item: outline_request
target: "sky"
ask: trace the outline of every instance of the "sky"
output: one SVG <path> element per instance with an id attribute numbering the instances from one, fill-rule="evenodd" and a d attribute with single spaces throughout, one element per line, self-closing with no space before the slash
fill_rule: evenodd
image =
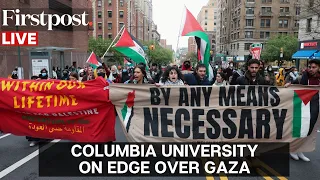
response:
<path id="1" fill-rule="evenodd" d="M 202 7 L 207 4 L 208 0 L 153 0 L 153 20 L 158 27 L 158 31 L 161 35 L 161 39 L 167 39 L 167 45 L 172 45 L 173 49 L 176 50 L 178 41 L 178 37 L 180 30 L 180 26 L 184 8 L 185 5 L 194 16 L 196 18 Z M 179 43 L 178 47 L 188 47 L 188 37 L 179 37 Z"/>

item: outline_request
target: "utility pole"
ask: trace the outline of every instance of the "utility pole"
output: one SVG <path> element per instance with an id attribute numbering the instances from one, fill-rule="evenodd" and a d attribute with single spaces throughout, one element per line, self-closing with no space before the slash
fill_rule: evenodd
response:
<path id="1" fill-rule="evenodd" d="M 280 51 L 280 58 L 278 62 L 278 66 L 280 67 L 281 63 L 282 65 L 283 53 L 283 48 L 281 46 Z"/>

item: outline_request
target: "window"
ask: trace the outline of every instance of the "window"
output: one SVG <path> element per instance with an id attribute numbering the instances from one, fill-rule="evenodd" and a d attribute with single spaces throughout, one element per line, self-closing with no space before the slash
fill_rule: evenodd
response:
<path id="1" fill-rule="evenodd" d="M 121 29 L 124 25 L 124 23 L 119 23 L 119 29 Z"/>
<path id="2" fill-rule="evenodd" d="M 309 7 L 313 7 L 314 5 L 314 0 L 309 0 Z"/>
<path id="3" fill-rule="evenodd" d="M 295 27 L 299 27 L 299 20 L 295 20 L 294 28 Z"/>
<path id="4" fill-rule="evenodd" d="M 205 25 L 207 25 L 207 22 L 205 20 Z"/>
<path id="5" fill-rule="evenodd" d="M 288 28 L 288 20 L 281 20 L 280 18 L 279 23 L 279 28 Z"/>
<path id="6" fill-rule="evenodd" d="M 108 11 L 108 17 L 111 18 L 112 18 L 112 11 Z"/>
<path id="7" fill-rule="evenodd" d="M 102 39 L 102 35 L 97 35 L 99 36 L 97 37 Z"/>
<path id="8" fill-rule="evenodd" d="M 255 0 L 247 0 L 247 2 L 255 2 Z"/>
<path id="9" fill-rule="evenodd" d="M 100 11 L 98 11 L 98 18 L 101 18 L 102 16 L 102 12 Z"/>
<path id="10" fill-rule="evenodd" d="M 280 7 L 280 13 L 285 13 L 289 12 L 289 7 Z"/>
<path id="11" fill-rule="evenodd" d="M 108 30 L 111 30 L 112 28 L 112 23 L 108 23 Z"/>
<path id="12" fill-rule="evenodd" d="M 261 23 L 260 26 L 262 27 L 269 28 L 271 23 L 271 20 L 269 19 L 261 19 Z"/>
<path id="13" fill-rule="evenodd" d="M 239 43 L 237 43 L 237 48 L 239 51 Z"/>
<path id="14" fill-rule="evenodd" d="M 272 3 L 272 0 L 262 0 L 262 3 L 268 3 L 268 4 Z"/>
<path id="15" fill-rule="evenodd" d="M 308 18 L 310 19 L 307 19 L 306 30 L 307 32 L 311 32 L 311 30 L 312 18 Z"/>
<path id="16" fill-rule="evenodd" d="M 119 0 L 120 7 L 123 7 L 124 5 L 124 1 L 123 0 Z"/>
<path id="17" fill-rule="evenodd" d="M 270 13 L 271 11 L 271 7 L 262 7 L 261 10 L 262 8 L 262 13 Z"/>
<path id="18" fill-rule="evenodd" d="M 109 40 L 110 39 L 112 39 L 112 34 L 110 32 L 108 35 Z"/>
<path id="19" fill-rule="evenodd" d="M 100 0 L 97 1 L 97 6 L 100 7 L 102 6 L 102 1 Z"/>
<path id="20" fill-rule="evenodd" d="M 252 43 L 245 43 L 244 48 L 244 50 L 249 50 Z"/>
<path id="21" fill-rule="evenodd" d="M 280 3 L 283 4 L 290 3 L 290 0 L 280 0 Z"/>
<path id="22" fill-rule="evenodd" d="M 246 14 L 254 14 L 254 8 L 246 8 Z"/>
<path id="23" fill-rule="evenodd" d="M 205 31 L 207 31 L 207 28 L 205 28 Z"/>
<path id="24" fill-rule="evenodd" d="M 270 38 L 270 32 L 265 32 L 265 38 Z"/>
<path id="25" fill-rule="evenodd" d="M 254 26 L 254 22 L 253 19 L 246 19 L 246 26 Z"/>
<path id="26" fill-rule="evenodd" d="M 102 29 L 102 23 L 100 21 L 98 24 L 98 29 Z"/>
<path id="27" fill-rule="evenodd" d="M 246 31 L 245 34 L 245 38 L 253 38 L 253 31 Z"/>
<path id="28" fill-rule="evenodd" d="M 108 0 L 108 6 L 112 6 L 112 0 Z"/>
<path id="29" fill-rule="evenodd" d="M 263 39 L 264 39 L 265 32 L 264 34 L 264 32 L 260 32 L 260 38 Z"/>
<path id="30" fill-rule="evenodd" d="M 124 17 L 124 11 L 119 11 L 119 17 L 122 18 Z"/>
<path id="31" fill-rule="evenodd" d="M 260 32 L 260 37 L 261 39 L 265 39 L 270 38 L 270 32 Z"/>
<path id="32" fill-rule="evenodd" d="M 301 9 L 302 8 L 298 7 L 296 9 L 296 15 L 300 15 Z"/>

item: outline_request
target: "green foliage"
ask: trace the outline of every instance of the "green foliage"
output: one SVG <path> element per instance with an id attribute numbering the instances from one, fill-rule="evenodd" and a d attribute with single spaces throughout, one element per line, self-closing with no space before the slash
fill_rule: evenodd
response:
<path id="1" fill-rule="evenodd" d="M 163 46 L 160 46 L 158 42 L 155 42 L 151 41 L 149 42 L 143 42 L 143 45 L 147 46 L 148 48 L 146 51 L 146 53 L 149 58 L 149 64 L 153 63 L 157 63 L 159 65 L 167 65 L 171 63 L 173 59 L 173 51 L 162 47 Z M 152 44 L 153 45 L 155 46 L 154 50 L 150 50 L 149 48 Z"/>
<path id="2" fill-rule="evenodd" d="M 267 41 L 267 42 L 263 51 L 262 52 L 261 56 L 262 60 L 266 61 L 270 61 L 279 60 L 280 58 L 280 49 L 283 48 L 283 60 L 291 60 L 292 55 L 297 51 L 299 45 L 298 40 L 296 37 L 289 35 L 287 36 L 276 36 Z"/>
<path id="3" fill-rule="evenodd" d="M 191 63 L 194 65 L 198 63 L 198 58 L 196 53 L 194 52 L 188 52 L 186 56 L 187 61 L 188 60 L 191 60 Z"/>
<path id="4" fill-rule="evenodd" d="M 89 46 L 88 51 L 89 53 L 94 52 L 98 57 L 102 57 L 110 45 L 112 41 L 111 39 L 104 39 L 100 38 L 94 39 L 96 38 L 90 38 L 89 41 Z M 123 58 L 124 56 L 113 48 L 111 47 L 108 52 L 109 53 L 113 54 L 112 57 L 107 57 L 103 60 L 106 62 L 109 62 L 115 64 L 122 64 L 123 62 Z"/>

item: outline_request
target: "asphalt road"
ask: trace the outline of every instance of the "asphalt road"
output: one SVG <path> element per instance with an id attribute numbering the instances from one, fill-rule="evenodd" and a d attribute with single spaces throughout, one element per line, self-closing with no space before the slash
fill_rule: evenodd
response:
<path id="1" fill-rule="evenodd" d="M 130 180 L 146 180 L 150 179 L 155 180 L 204 180 L 216 180 L 220 179 L 223 180 L 232 179 L 247 180 L 264 179 L 268 180 L 272 179 L 276 179 L 287 180 L 285 179 L 296 180 L 304 179 L 313 180 L 320 179 L 320 147 L 318 142 L 316 152 L 306 153 L 306 156 L 310 158 L 312 162 L 306 162 L 290 160 L 290 177 L 283 177 L 275 172 L 267 166 L 259 171 L 261 176 L 253 178 L 245 177 L 240 178 L 238 177 L 214 177 L 210 176 L 204 177 L 137 177 L 105 177 L 101 178 L 73 177 L 39 177 L 37 147 L 29 147 L 29 144 L 25 137 L 21 137 L 8 134 L 0 134 L 0 179 L 7 180 L 33 180 L 37 179 L 46 180 L 74 180 L 78 179 L 97 180 L 122 180 L 130 178 Z M 117 119 L 116 129 L 118 142 L 126 142 L 126 139 Z M 320 137 L 320 133 L 318 133 L 318 141 Z"/>

